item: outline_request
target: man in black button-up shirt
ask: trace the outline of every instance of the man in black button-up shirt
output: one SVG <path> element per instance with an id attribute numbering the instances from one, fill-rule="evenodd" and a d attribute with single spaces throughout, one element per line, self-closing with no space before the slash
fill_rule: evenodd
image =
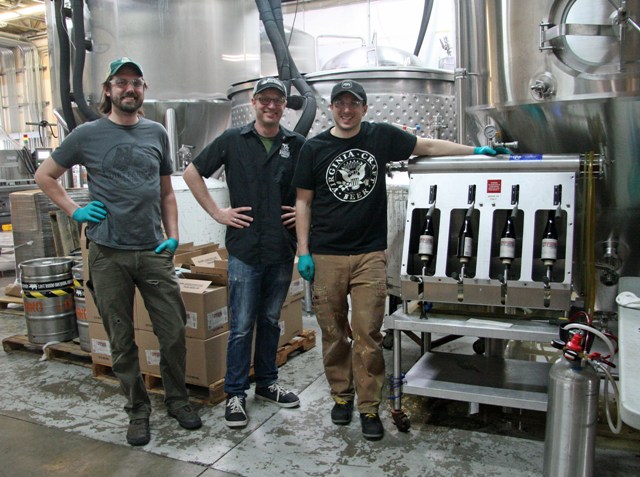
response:
<path id="1" fill-rule="evenodd" d="M 198 202 L 214 220 L 227 226 L 225 244 L 229 253 L 229 289 L 230 331 L 227 355 L 227 370 L 224 387 L 227 394 L 225 421 L 229 427 L 242 427 L 247 424 L 246 391 L 249 387 L 250 360 L 254 325 L 256 333 L 254 366 L 257 398 L 271 401 L 283 407 L 295 407 L 299 405 L 299 397 L 279 386 L 276 354 L 280 331 L 278 324 L 281 309 L 290 285 L 296 246 L 295 233 L 295 189 L 290 185 L 300 149 L 304 142 L 304 137 L 281 126 L 280 122 L 286 103 L 287 92 L 284 84 L 278 78 L 263 78 L 255 84 L 251 104 L 255 110 L 256 120 L 242 127 L 229 129 L 207 146 L 184 171 L 184 178 Z M 203 179 L 211 175 L 224 165 L 231 206 L 223 209 L 213 200 Z"/>

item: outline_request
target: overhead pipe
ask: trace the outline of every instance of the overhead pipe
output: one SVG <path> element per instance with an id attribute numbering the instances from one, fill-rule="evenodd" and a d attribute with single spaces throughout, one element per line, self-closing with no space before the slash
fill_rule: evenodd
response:
<path id="1" fill-rule="evenodd" d="M 70 71 L 71 67 L 70 60 L 70 42 L 64 26 L 65 22 L 65 15 L 63 15 L 63 6 L 64 0 L 54 0 L 56 31 L 60 47 L 59 50 L 59 60 L 60 64 L 59 73 L 59 79 L 60 97 L 63 117 L 68 131 L 71 132 L 77 125 L 73 111 L 70 77 Z"/>
<path id="2" fill-rule="evenodd" d="M 42 107 L 42 82 L 40 72 L 40 64 L 38 51 L 36 46 L 32 43 L 2 36 L 0 39 L 0 48 L 18 49 L 23 64 L 24 78 L 24 120 L 26 123 L 31 122 L 37 122 L 41 119 Z"/>
<path id="3" fill-rule="evenodd" d="M 91 109 L 86 102 L 83 87 L 83 79 L 86 51 L 91 48 L 85 37 L 84 20 L 84 0 L 72 0 L 72 17 L 74 44 L 75 48 L 73 71 L 73 89 L 75 102 L 80 112 L 86 120 L 95 120 L 100 118 L 101 116 Z"/>
<path id="4" fill-rule="evenodd" d="M 8 48 L 0 48 L 0 72 L 4 77 L 6 88 L 9 94 L 7 94 L 7 102 L 6 107 L 3 100 L 2 108 L 8 111 L 6 123 L 0 121 L 5 130 L 11 132 L 20 130 L 14 128 L 19 127 L 19 114 L 18 95 L 13 93 L 16 91 L 17 79 L 14 51 Z"/>
<path id="5" fill-rule="evenodd" d="M 279 77 L 288 84 L 290 80 L 302 96 L 302 101 L 298 100 L 296 96 L 290 97 L 288 101 L 288 107 L 292 109 L 299 109 L 304 108 L 301 116 L 293 131 L 306 136 L 311 128 L 316 114 L 316 102 L 315 95 L 298 70 L 286 44 L 280 0 L 255 0 L 268 37 L 275 54 Z"/>
<path id="6" fill-rule="evenodd" d="M 418 56 L 424 40 L 430 19 L 433 7 L 434 0 L 425 0 L 422 18 L 419 33 L 413 55 Z"/>

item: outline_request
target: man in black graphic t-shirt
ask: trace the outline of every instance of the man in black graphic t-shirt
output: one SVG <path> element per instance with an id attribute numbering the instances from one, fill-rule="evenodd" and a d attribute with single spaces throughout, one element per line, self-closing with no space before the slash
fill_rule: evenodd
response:
<path id="1" fill-rule="evenodd" d="M 492 148 L 467 146 L 441 140 L 419 138 L 391 125 L 361 122 L 367 111 L 367 96 L 363 87 L 354 80 L 344 80 L 333 87 L 330 104 L 335 126 L 306 142 L 302 149 L 292 184 L 297 187 L 296 224 L 300 273 L 308 281 L 313 281 L 313 306 L 322 332 L 323 362 L 335 404 L 331 412 L 332 421 L 338 425 L 350 424 L 356 393 L 364 438 L 372 440 L 383 438 L 384 430 L 378 414 L 385 369 L 381 347 L 382 337 L 381 329 L 387 292 L 386 286 L 387 210 L 385 167 L 388 162 L 407 159 L 412 154 L 429 156 L 444 155 L 497 154 Z M 352 305 L 351 327 L 354 342 L 349 341 L 348 294 Z"/>

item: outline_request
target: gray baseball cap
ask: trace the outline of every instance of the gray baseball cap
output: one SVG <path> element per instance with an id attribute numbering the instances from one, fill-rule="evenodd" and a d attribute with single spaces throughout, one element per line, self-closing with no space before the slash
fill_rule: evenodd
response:
<path id="1" fill-rule="evenodd" d="M 281 93 L 286 97 L 287 95 L 286 88 L 284 84 L 280 79 L 272 77 L 267 77 L 259 80 L 254 87 L 253 96 L 267 89 L 273 88 L 277 90 Z"/>
<path id="2" fill-rule="evenodd" d="M 358 99 L 362 101 L 366 104 L 367 102 L 367 96 L 365 91 L 362 85 L 354 80 L 346 79 L 335 85 L 332 90 L 331 95 L 331 102 L 333 102 L 335 98 L 344 93 L 350 93 Z"/>

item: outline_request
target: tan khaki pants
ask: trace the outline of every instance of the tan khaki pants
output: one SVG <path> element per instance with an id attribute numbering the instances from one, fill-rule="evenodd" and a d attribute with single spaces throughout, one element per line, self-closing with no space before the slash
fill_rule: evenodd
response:
<path id="1" fill-rule="evenodd" d="M 381 347 L 382 339 L 381 327 L 384 315 L 386 295 L 386 256 L 384 250 L 365 254 L 348 256 L 314 255 L 315 269 L 315 279 L 313 287 L 313 308 L 322 331 L 322 346 L 324 368 L 334 399 L 353 400 L 357 394 L 357 410 L 362 413 L 376 413 L 380 404 L 385 371 L 385 365 Z M 348 295 L 351 295 L 352 313 L 350 326 L 354 342 L 349 340 Z"/>

